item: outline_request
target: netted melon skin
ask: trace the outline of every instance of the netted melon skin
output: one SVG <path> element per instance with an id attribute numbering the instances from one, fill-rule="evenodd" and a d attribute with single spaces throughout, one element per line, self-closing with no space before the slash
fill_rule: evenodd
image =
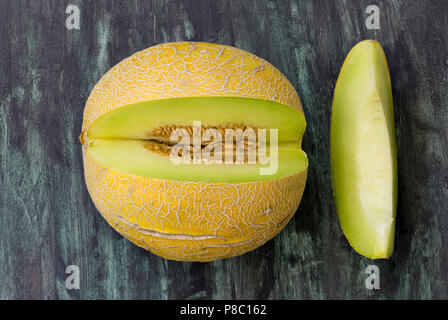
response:
<path id="1" fill-rule="evenodd" d="M 291 219 L 299 206 L 305 185 L 307 171 L 278 179 L 244 183 L 220 183 L 186 182 L 134 176 L 114 171 L 100 165 L 90 158 L 88 154 L 84 153 L 85 178 L 88 190 L 97 209 L 113 228 L 135 244 L 167 259 L 183 261 L 209 261 L 236 256 L 257 248 L 275 236 Z"/>

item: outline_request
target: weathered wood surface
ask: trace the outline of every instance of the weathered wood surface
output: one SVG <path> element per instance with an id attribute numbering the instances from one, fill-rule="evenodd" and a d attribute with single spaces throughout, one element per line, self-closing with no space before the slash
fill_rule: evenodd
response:
<path id="1" fill-rule="evenodd" d="M 268 1 L 261 0 L 207 1 L 22 1 L 0 0 L 0 150 L 0 298 L 56 298 L 61 299 L 120 298 L 127 299 L 268 298 L 272 299 L 371 298 L 377 299 L 430 298 L 448 298 L 448 89 L 448 5 L 446 1 L 357 1 L 296 0 Z M 93 206 L 84 184 L 80 145 L 78 141 L 84 104 L 93 86 L 110 67 L 137 51 L 159 43 L 179 40 L 206 41 L 232 45 L 252 52 L 272 62 L 291 80 L 301 96 L 308 123 L 304 146 L 310 160 L 309 178 L 303 200 L 295 217 L 280 235 L 260 249 L 237 258 L 209 263 L 182 263 L 164 260 L 133 245 L 110 228 Z M 339 226 L 332 197 L 329 157 L 329 132 L 332 95 L 339 70 L 346 55 L 355 43 L 368 37 L 382 42 L 390 64 L 394 95 L 399 161 L 399 201 L 395 253 L 389 261 L 374 261 L 360 257 L 350 248 Z M 382 289 L 374 291 L 365 289 L 365 267 L 374 262 L 380 267 Z M 75 3 L 81 10 L 81 31 L 65 29 L 66 6 Z M 72 264 L 79 265 L 81 273 L 81 290 L 67 290 L 65 268 Z M 380 30 L 367 30 L 365 9 L 370 3 L 380 6 Z"/>

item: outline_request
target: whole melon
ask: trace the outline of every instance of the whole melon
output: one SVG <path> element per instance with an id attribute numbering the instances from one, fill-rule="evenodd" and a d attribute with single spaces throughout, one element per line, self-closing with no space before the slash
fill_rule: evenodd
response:
<path id="1" fill-rule="evenodd" d="M 94 87 L 85 106 L 81 140 L 86 185 L 96 208 L 113 228 L 135 244 L 153 253 L 168 259 L 190 261 L 208 261 L 236 256 L 257 248 L 275 236 L 291 220 L 299 205 L 306 182 L 308 162 L 306 154 L 300 148 L 306 124 L 299 97 L 291 83 L 270 63 L 252 54 L 229 46 L 206 43 L 178 42 L 158 45 L 136 53 L 110 69 Z M 261 168 L 269 167 L 258 158 L 252 163 L 246 157 L 239 161 L 199 161 L 174 163 L 169 156 L 175 147 L 169 137 L 179 130 L 188 133 L 210 131 L 227 135 L 228 131 L 243 133 L 241 140 L 231 138 L 234 150 L 239 148 L 236 141 L 243 141 L 243 151 L 253 144 L 257 152 L 262 139 L 252 141 L 243 134 L 249 129 L 259 133 L 263 130 L 271 133 L 266 139 L 270 151 L 270 156 L 275 156 L 277 166 L 268 174 L 261 174 Z M 187 145 L 194 154 L 205 152 L 209 144 Z"/>

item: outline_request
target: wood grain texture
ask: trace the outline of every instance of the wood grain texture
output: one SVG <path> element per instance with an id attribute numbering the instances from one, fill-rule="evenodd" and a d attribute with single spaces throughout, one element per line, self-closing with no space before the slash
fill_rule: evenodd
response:
<path id="1" fill-rule="evenodd" d="M 195 1 L 20 1 L 0 0 L 0 217 L 0 298 L 63 299 L 258 299 L 413 299 L 448 298 L 448 94 L 448 6 L 445 0 L 399 1 L 253 0 Z M 211 263 L 182 263 L 164 260 L 133 245 L 110 228 L 93 206 L 84 183 L 79 136 L 84 104 L 93 86 L 109 68 L 135 52 L 159 43 L 180 40 L 203 41 L 227 44 L 249 51 L 269 61 L 281 70 L 293 84 L 301 97 L 308 123 L 303 146 L 310 159 L 308 182 L 298 213 L 281 234 L 261 248 L 240 257 Z M 339 226 L 332 196 L 329 156 L 329 133 L 332 96 L 338 73 L 346 55 L 354 44 L 367 38 L 379 40 L 385 50 L 390 66 L 394 96 L 398 151 L 399 195 L 395 252 L 390 260 L 373 261 L 360 256 L 350 248 Z M 365 289 L 365 268 L 373 262 L 380 267 L 382 289 L 373 291 Z M 370 3 L 380 6 L 381 30 L 367 30 L 365 26 L 365 9 Z M 77 4 L 81 10 L 81 30 L 66 30 L 65 24 L 67 4 Z M 79 265 L 81 273 L 81 290 L 67 290 L 65 268 L 71 264 Z"/>

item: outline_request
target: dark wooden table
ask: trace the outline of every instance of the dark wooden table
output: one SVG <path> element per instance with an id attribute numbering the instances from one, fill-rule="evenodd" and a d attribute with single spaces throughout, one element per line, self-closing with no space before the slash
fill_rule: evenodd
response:
<path id="1" fill-rule="evenodd" d="M 398 1 L 259 0 L 208 1 L 77 1 L 73 0 L 27 1 L 0 0 L 0 298 L 117 299 L 199 299 L 203 298 L 248 299 L 266 298 L 273 299 L 366 299 L 448 298 L 448 11 L 448 2 L 444 0 Z M 183 263 L 164 260 L 133 245 L 109 227 L 93 206 L 84 183 L 79 139 L 84 105 L 93 86 L 110 67 L 137 51 L 163 42 L 180 40 L 216 42 L 245 49 L 270 61 L 290 79 L 301 96 L 308 123 L 303 146 L 310 159 L 308 183 L 298 213 L 281 234 L 261 248 L 240 257 L 211 263 Z M 350 248 L 339 226 L 332 196 L 329 156 L 329 137 L 331 102 L 335 83 L 344 58 L 354 44 L 367 38 L 379 40 L 384 47 L 390 66 L 394 95 L 399 161 L 399 196 L 395 252 L 391 259 L 374 261 L 361 257 Z M 376 264 L 380 271 L 380 290 L 370 290 L 365 287 L 366 266 Z M 68 4 L 77 5 L 81 12 L 80 30 L 68 30 L 65 25 Z M 380 30 L 369 30 L 366 26 L 366 6 L 376 4 L 380 10 Z M 80 270 L 80 290 L 66 290 L 67 265 L 77 265 Z"/>

